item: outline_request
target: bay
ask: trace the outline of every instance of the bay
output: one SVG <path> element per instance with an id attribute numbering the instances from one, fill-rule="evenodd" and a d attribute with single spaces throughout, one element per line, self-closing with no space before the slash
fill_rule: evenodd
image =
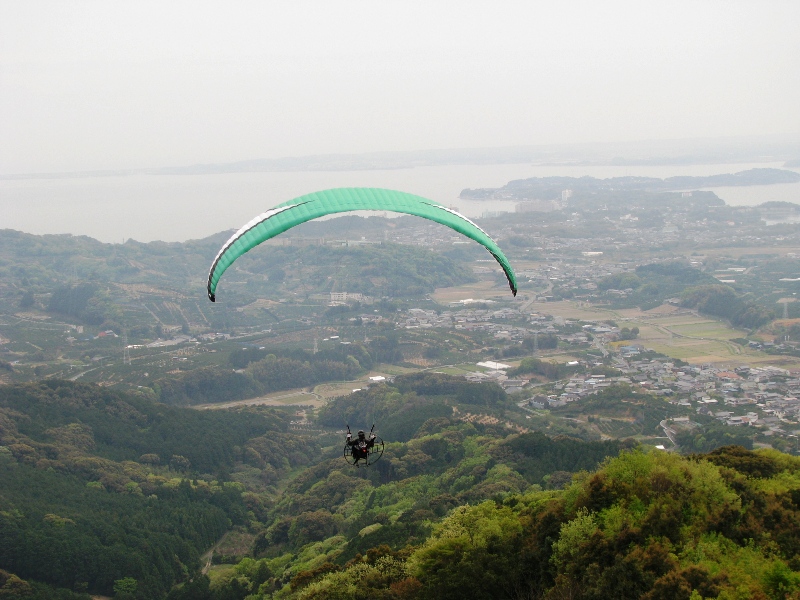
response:
<path id="1" fill-rule="evenodd" d="M 311 192 L 329 188 L 358 186 L 397 189 L 421 195 L 455 208 L 470 217 L 480 217 L 484 212 L 513 211 L 517 202 L 501 200 L 479 201 L 458 199 L 464 188 L 500 187 L 512 180 L 548 176 L 596 177 L 641 176 L 664 178 L 677 175 L 707 175 L 736 172 L 752 168 L 782 168 L 782 163 L 736 163 L 728 164 L 630 166 L 534 165 L 529 164 L 451 165 L 388 170 L 334 171 L 311 171 L 170 175 L 139 174 L 115 176 L 13 179 L 0 180 L 0 228 L 9 228 L 35 234 L 63 234 L 86 235 L 105 242 L 118 243 L 131 238 L 141 241 L 182 241 L 201 238 L 225 230 L 236 229 L 256 215 L 281 202 Z M 800 184 L 779 184 L 764 186 L 710 188 L 731 205 L 755 205 L 772 199 L 800 203 Z"/>

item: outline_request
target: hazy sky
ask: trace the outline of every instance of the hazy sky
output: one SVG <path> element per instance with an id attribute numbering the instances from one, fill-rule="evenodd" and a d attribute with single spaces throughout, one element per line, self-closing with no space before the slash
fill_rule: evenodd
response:
<path id="1" fill-rule="evenodd" d="M 800 1 L 782 1 L 556 2 L 446 1 L 326 1 L 146 2 L 0 0 L 0 174 L 168 166 L 314 154 L 605 141 L 800 133 Z"/>

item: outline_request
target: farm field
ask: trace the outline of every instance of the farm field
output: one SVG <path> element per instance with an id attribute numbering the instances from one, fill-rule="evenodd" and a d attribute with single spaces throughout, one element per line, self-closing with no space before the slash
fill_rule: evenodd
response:
<path id="1" fill-rule="evenodd" d="M 416 372 L 420 369 L 382 363 L 378 363 L 369 375 L 369 376 L 384 375 L 382 376 L 391 375 L 401 375 L 403 374 Z"/>
<path id="2" fill-rule="evenodd" d="M 631 421 L 607 418 L 599 418 L 595 425 L 596 429 L 606 438 L 610 439 L 631 437 L 642 434 L 642 428 L 641 424 Z"/>
<path id="3" fill-rule="evenodd" d="M 640 328 L 639 342 L 651 349 L 671 357 L 693 363 L 723 363 L 733 360 L 739 362 L 752 352 L 730 341 L 732 338 L 744 337 L 745 332 L 730 327 L 725 322 L 691 314 L 659 317 L 639 321 L 631 319 L 631 323 L 637 323 Z"/>
<path id="4" fill-rule="evenodd" d="M 604 309 L 593 307 L 587 304 L 568 301 L 559 301 L 557 302 L 531 302 L 525 305 L 525 311 L 532 313 L 541 313 L 571 319 L 594 321 L 619 318 L 615 312 Z"/>
<path id="5" fill-rule="evenodd" d="M 700 338 L 731 339 L 745 336 L 746 332 L 728 327 L 719 322 L 709 322 L 708 321 L 689 324 L 663 325 L 677 335 L 693 338 Z"/>
<path id="6" fill-rule="evenodd" d="M 315 386 L 313 393 L 326 401 L 332 398 L 350 394 L 355 389 L 366 387 L 367 380 L 362 381 L 358 380 L 359 381 L 326 383 Z"/>
<path id="7" fill-rule="evenodd" d="M 747 332 L 732 327 L 723 321 L 673 306 L 663 305 L 649 311 L 642 311 L 638 309 L 607 309 L 592 307 L 569 301 L 548 303 L 529 303 L 526 310 L 572 319 L 585 320 L 614 320 L 621 326 L 639 328 L 640 332 L 635 342 L 662 354 L 694 364 L 710 363 L 735 366 L 746 363 L 756 365 L 773 365 L 785 368 L 797 368 L 800 364 L 800 359 L 789 356 L 775 356 L 740 346 L 730 340 L 747 336 Z M 613 346 L 624 344 L 617 342 Z"/>
<path id="8" fill-rule="evenodd" d="M 444 367 L 435 367 L 430 370 L 439 373 L 443 373 L 449 375 L 458 376 L 462 376 L 467 373 L 479 369 L 477 368 L 470 370 L 460 366 L 446 366 Z"/>
<path id="9" fill-rule="evenodd" d="M 726 247 L 719 248 L 706 248 L 703 252 L 708 257 L 723 257 L 740 258 L 746 256 L 784 256 L 791 253 L 797 253 L 798 249 L 797 246 L 778 246 L 766 247 L 762 246 L 746 247 Z"/>
<path id="10" fill-rule="evenodd" d="M 447 304 L 469 299 L 478 300 L 484 300 L 488 299 L 497 300 L 512 300 L 513 298 L 506 285 L 500 285 L 496 282 L 492 280 L 483 280 L 472 283 L 453 287 L 436 289 L 432 296 L 433 300 L 441 304 Z"/>
<path id="11" fill-rule="evenodd" d="M 742 353 L 736 351 L 735 344 L 726 344 L 720 341 L 711 340 L 703 341 L 697 341 L 676 339 L 672 344 L 658 343 L 646 343 L 647 348 L 674 358 L 683 360 L 692 364 L 703 363 L 725 363 L 733 361 L 738 365 L 742 360 Z"/>

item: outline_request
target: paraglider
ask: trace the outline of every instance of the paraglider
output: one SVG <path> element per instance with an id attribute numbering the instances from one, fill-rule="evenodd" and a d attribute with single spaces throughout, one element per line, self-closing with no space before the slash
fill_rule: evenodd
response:
<path id="1" fill-rule="evenodd" d="M 283 203 L 257 216 L 236 232 L 223 246 L 215 257 L 208 275 L 207 291 L 209 300 L 215 303 L 217 286 L 222 275 L 236 259 L 263 242 L 282 233 L 299 224 L 330 214 L 359 210 L 390 211 L 414 215 L 440 223 L 483 245 L 502 267 L 513 295 L 518 292 L 514 273 L 506 257 L 489 235 L 468 218 L 455 211 L 426 198 L 403 192 L 377 188 L 338 188 L 308 194 Z"/>

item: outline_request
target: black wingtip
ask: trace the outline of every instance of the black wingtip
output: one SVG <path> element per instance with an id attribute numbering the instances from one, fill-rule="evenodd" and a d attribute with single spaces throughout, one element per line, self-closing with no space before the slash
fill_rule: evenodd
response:
<path id="1" fill-rule="evenodd" d="M 215 302 L 215 294 L 214 294 L 210 292 L 208 293 L 208 297 L 211 302 Z"/>

